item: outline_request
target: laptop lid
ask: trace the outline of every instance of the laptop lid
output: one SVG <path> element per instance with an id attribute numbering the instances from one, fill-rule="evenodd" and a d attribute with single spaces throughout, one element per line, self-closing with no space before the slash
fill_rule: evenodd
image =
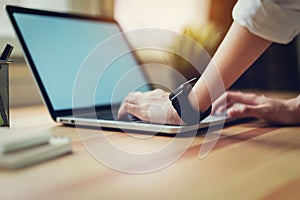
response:
<path id="1" fill-rule="evenodd" d="M 58 117 L 72 114 L 72 101 L 74 86 L 78 72 L 83 62 L 94 48 L 109 38 L 122 32 L 121 28 L 115 20 L 83 16 L 24 8 L 12 6 L 7 6 L 6 8 L 14 28 L 23 48 L 27 61 L 30 66 L 45 102 L 54 120 Z M 144 85 L 141 91 L 146 91 L 151 90 L 148 80 L 141 68 L 133 72 L 134 79 L 132 79 L 122 86 L 122 92 L 116 94 L 112 94 L 114 88 L 121 76 L 140 64 L 138 60 L 133 53 L 129 53 L 111 63 L 108 72 L 103 75 L 95 93 L 95 104 L 91 105 L 90 101 L 84 97 L 84 91 L 79 105 L 74 109 L 83 109 L 91 107 L 102 107 L 120 103 L 125 97 L 127 93 L 134 90 L 140 85 Z M 132 52 L 131 48 L 125 37 L 122 37 L 117 46 L 110 48 L 119 48 L 128 49 L 128 52 Z M 97 67 L 102 67 L 104 71 L 106 66 L 101 65 L 101 56 L 112 56 L 110 55 L 99 55 L 99 60 L 94 62 Z M 88 79 L 83 88 L 89 89 Z"/>

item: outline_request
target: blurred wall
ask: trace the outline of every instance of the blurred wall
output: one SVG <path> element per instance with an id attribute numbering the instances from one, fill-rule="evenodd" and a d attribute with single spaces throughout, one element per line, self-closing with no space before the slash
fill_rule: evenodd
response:
<path id="1" fill-rule="evenodd" d="M 280 45 L 274 44 L 237 82 L 231 89 L 251 89 L 274 90 L 288 90 L 299 91 L 299 83 L 300 71 L 299 67 L 300 49 L 300 37 L 289 45 Z M 227 30 L 232 22 L 231 12 L 236 0 L 194 0 L 182 1 L 182 5 L 177 8 L 168 8 L 167 3 L 154 2 L 152 7 L 155 11 L 149 10 L 149 14 L 157 12 L 157 18 L 146 21 L 142 16 L 143 2 L 139 0 L 140 3 L 129 13 L 135 18 L 139 18 L 136 25 L 132 25 L 133 20 L 129 18 L 129 29 L 139 27 L 148 26 L 158 21 L 159 26 L 170 28 L 176 25 L 176 18 L 181 18 L 181 24 L 177 28 L 178 32 L 184 23 L 188 23 L 188 19 L 194 19 L 194 21 L 204 23 L 208 20 L 217 24 L 225 30 Z M 114 0 L 53 0 L 41 5 L 37 3 L 44 0 L 33 0 L 23 1 L 11 0 L 10 4 L 17 2 L 35 2 L 32 4 L 25 4 L 29 7 L 35 7 L 45 9 L 50 9 L 65 12 L 73 12 L 96 15 L 103 15 L 107 17 L 111 17 L 116 16 L 120 18 L 120 21 L 126 25 L 126 21 L 122 22 L 123 15 L 130 11 L 125 6 L 130 5 L 128 1 L 137 1 L 135 0 L 115 0 L 121 4 L 116 5 Z M 11 65 L 10 76 L 10 82 L 11 106 L 33 105 L 42 103 L 39 93 L 29 70 L 24 61 L 18 62 L 19 58 L 23 55 L 20 48 L 16 48 L 14 52 L 17 56 L 13 59 L 17 62 Z M 164 80 L 168 85 L 172 80 L 168 77 L 167 72 L 163 73 L 160 66 L 156 65 L 147 71 L 153 77 L 160 80 Z M 0 44 L 11 43 L 17 47 L 20 45 L 15 38 L 9 37 L 5 37 L 0 35 Z M 167 9 L 172 9 L 171 14 L 165 13 L 166 21 L 158 20 Z M 114 10 L 115 6 L 124 5 L 122 13 L 115 13 L 120 7 Z M 180 8 L 188 12 L 186 18 L 182 21 L 182 14 Z M 156 54 L 152 54 L 157 59 L 165 59 Z M 160 5 L 165 5 L 163 8 L 159 8 Z M 191 5 L 182 6 L 189 3 L 190 1 Z M 53 7 L 48 7 L 51 5 L 56 5 Z M 168 0 L 169 4 L 173 2 Z M 168 21 L 171 21 L 168 27 Z M 147 5 L 144 9 L 148 9 Z M 150 59 L 154 59 L 150 55 Z"/>
<path id="2" fill-rule="evenodd" d="M 268 50 L 245 72 L 231 88 L 236 90 L 243 89 L 249 89 L 289 91 L 300 91 L 300 66 L 299 62 L 300 58 L 300 37 L 299 37 L 293 41 L 289 44 L 285 45 L 276 44 L 272 44 Z M 224 30 L 228 30 L 233 20 L 231 14 L 233 7 L 237 0 L 211 0 L 211 8 L 209 20 L 221 26 Z"/>
<path id="3" fill-rule="evenodd" d="M 0 48 L 4 48 L 4 44 L 7 43 L 13 44 L 15 47 L 12 58 L 15 62 L 10 65 L 9 75 L 10 83 L 10 104 L 12 107 L 19 106 L 26 106 L 31 105 L 42 104 L 41 96 L 30 71 L 24 59 L 22 50 L 19 43 L 7 18 L 6 17 L 5 21 L 1 21 L 1 28 L 5 28 L 9 29 L 8 34 L 2 34 L 0 29 Z M 0 2 L 2 6 L 1 14 L 6 16 L 4 9 L 5 4 L 22 6 L 32 8 L 51 10 L 62 12 L 69 12 L 90 15 L 103 15 L 107 17 L 113 17 L 113 0 L 68 0 L 53 0 L 49 1 L 39 0 L 26 0 L 28 1 L 10 0 L 12 1 Z M 4 18 L 0 18 L 0 20 L 4 20 Z"/>

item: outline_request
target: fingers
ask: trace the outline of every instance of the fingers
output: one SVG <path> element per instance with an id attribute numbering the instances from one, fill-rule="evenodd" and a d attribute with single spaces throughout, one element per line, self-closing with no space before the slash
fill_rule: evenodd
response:
<path id="1" fill-rule="evenodd" d="M 262 104 L 269 100 L 264 96 L 259 96 L 255 94 L 249 93 L 237 92 L 233 91 L 229 91 L 225 93 L 214 102 L 213 106 L 212 113 L 217 114 L 221 114 L 225 112 L 227 108 L 231 107 L 235 104 L 255 105 Z"/>
<path id="2" fill-rule="evenodd" d="M 219 115 L 223 115 L 227 108 L 231 107 L 232 105 L 236 103 L 240 103 L 240 96 L 244 93 L 238 92 L 233 92 L 230 91 L 226 92 L 217 99 L 213 104 L 212 113 Z"/>
<path id="3" fill-rule="evenodd" d="M 128 94 L 124 101 L 132 104 L 138 104 L 138 103 L 140 100 L 142 93 L 140 92 L 132 92 Z"/>
<path id="4" fill-rule="evenodd" d="M 265 118 L 266 114 L 266 109 L 264 105 L 241 105 L 241 106 L 233 108 L 228 109 L 227 113 L 230 117 L 234 118 L 249 117 Z"/>
<path id="5" fill-rule="evenodd" d="M 176 111 L 169 100 L 169 93 L 162 90 L 157 89 L 152 91 L 141 93 L 137 92 L 131 93 L 125 98 L 120 107 L 118 113 L 118 118 L 121 119 L 124 115 L 129 114 L 133 115 L 142 120 L 153 123 L 166 124 L 180 124 L 181 120 Z"/>
<path id="6" fill-rule="evenodd" d="M 130 114 L 135 116 L 140 119 L 144 121 L 149 121 L 148 116 L 149 115 L 144 114 L 144 113 L 140 106 L 134 104 L 128 103 L 123 103 L 118 112 L 118 117 L 119 119 L 123 117 L 121 116 L 127 115 L 125 114 Z"/>
<path id="7" fill-rule="evenodd" d="M 256 101 L 258 96 L 255 94 L 250 93 L 236 92 L 227 92 L 226 99 L 227 102 L 230 103 L 240 103 L 250 105 L 256 105 L 257 103 Z"/>
<path id="8" fill-rule="evenodd" d="M 258 96 L 257 103 L 259 104 L 255 105 L 242 105 L 238 107 L 232 107 L 228 109 L 227 114 L 231 117 L 235 118 L 246 117 L 254 117 L 262 119 L 269 123 L 274 124 L 295 124 L 299 123 L 299 116 L 295 118 L 292 114 L 291 105 L 290 107 L 289 101 L 284 101 L 276 99 L 269 98 L 262 96 Z"/>
<path id="9" fill-rule="evenodd" d="M 129 93 L 122 103 L 119 109 L 118 114 L 118 118 L 120 119 L 123 115 L 130 114 L 134 115 L 140 119 L 145 121 L 149 121 L 149 115 L 144 113 L 148 108 L 147 104 L 148 105 L 150 105 L 154 104 L 157 99 L 164 99 L 164 97 L 168 96 L 168 93 L 160 89 L 156 89 L 151 91 L 143 93 L 139 92 L 133 92 Z"/>
<path id="10" fill-rule="evenodd" d="M 125 115 L 129 113 L 128 112 L 127 106 L 125 102 L 122 102 L 122 103 L 118 111 L 118 119 L 123 118 L 121 117 Z"/>
<path id="11" fill-rule="evenodd" d="M 131 114 L 137 117 L 139 117 L 135 114 L 139 113 L 136 111 L 140 109 L 138 109 L 139 106 L 135 104 L 133 104 L 127 101 L 124 101 L 121 105 L 118 111 L 118 119 L 119 119 L 123 118 L 121 117 L 127 114 Z"/>
<path id="12" fill-rule="evenodd" d="M 130 113 L 129 112 L 129 104 L 138 105 L 140 100 L 141 92 L 130 92 L 123 101 L 118 111 L 118 117 L 119 119 L 123 116 L 127 114 L 132 114 Z"/>
<path id="13" fill-rule="evenodd" d="M 212 108 L 212 113 L 216 115 L 222 115 L 226 109 L 226 108 L 231 106 L 233 104 L 230 104 L 227 102 L 226 101 L 227 92 L 226 92 L 222 95 L 213 103 Z"/>

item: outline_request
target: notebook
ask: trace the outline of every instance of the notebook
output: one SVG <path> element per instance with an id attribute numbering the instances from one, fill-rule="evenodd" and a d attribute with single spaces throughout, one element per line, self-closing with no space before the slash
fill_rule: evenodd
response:
<path id="1" fill-rule="evenodd" d="M 145 73 L 142 68 L 138 67 L 141 64 L 132 51 L 130 44 L 125 36 L 120 35 L 122 31 L 119 25 L 115 20 L 46 11 L 12 6 L 7 6 L 6 8 L 10 19 L 24 51 L 26 59 L 30 67 L 44 100 L 53 120 L 59 123 L 70 125 L 74 125 L 93 126 L 128 130 L 157 132 L 168 133 L 176 133 L 194 130 L 214 124 L 224 123 L 226 116 L 214 117 L 210 116 L 204 120 L 199 124 L 191 126 L 184 126 L 151 124 L 137 121 L 130 115 L 127 120 L 119 121 L 116 114 L 120 104 L 129 92 L 134 91 L 150 91 L 152 88 Z M 97 58 L 88 61 L 89 65 L 82 68 L 84 62 L 87 58 L 89 54 Z M 100 51 L 97 55 L 93 55 L 94 50 L 99 44 L 103 44 Z M 131 78 L 120 84 L 120 80 L 130 72 Z M 106 42 L 117 35 L 117 39 L 111 44 Z M 115 59 L 115 53 L 128 52 Z M 93 82 L 97 82 L 96 86 L 90 83 Z M 106 115 L 108 112 L 110 116 Z"/>
<path id="2" fill-rule="evenodd" d="M 14 133 L 2 131 L 0 135 L 0 168 L 16 169 L 24 167 L 38 163 L 64 155 L 72 152 L 72 146 L 70 140 L 66 137 L 52 137 L 49 132 L 18 132 Z"/>

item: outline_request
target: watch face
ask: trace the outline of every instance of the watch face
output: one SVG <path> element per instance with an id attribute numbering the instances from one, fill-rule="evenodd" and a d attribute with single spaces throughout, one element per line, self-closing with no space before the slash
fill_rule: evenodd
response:
<path id="1" fill-rule="evenodd" d="M 196 82 L 196 80 L 198 80 L 197 78 L 193 78 L 185 82 L 178 87 L 170 93 L 169 98 L 172 101 L 179 95 L 187 88 L 190 88 L 187 86 L 193 86 L 194 84 L 195 83 L 191 84 L 189 83 Z"/>
<path id="2" fill-rule="evenodd" d="M 181 85 L 170 93 L 169 98 L 172 102 L 177 96 L 183 92 L 184 85 L 183 84 Z"/>

